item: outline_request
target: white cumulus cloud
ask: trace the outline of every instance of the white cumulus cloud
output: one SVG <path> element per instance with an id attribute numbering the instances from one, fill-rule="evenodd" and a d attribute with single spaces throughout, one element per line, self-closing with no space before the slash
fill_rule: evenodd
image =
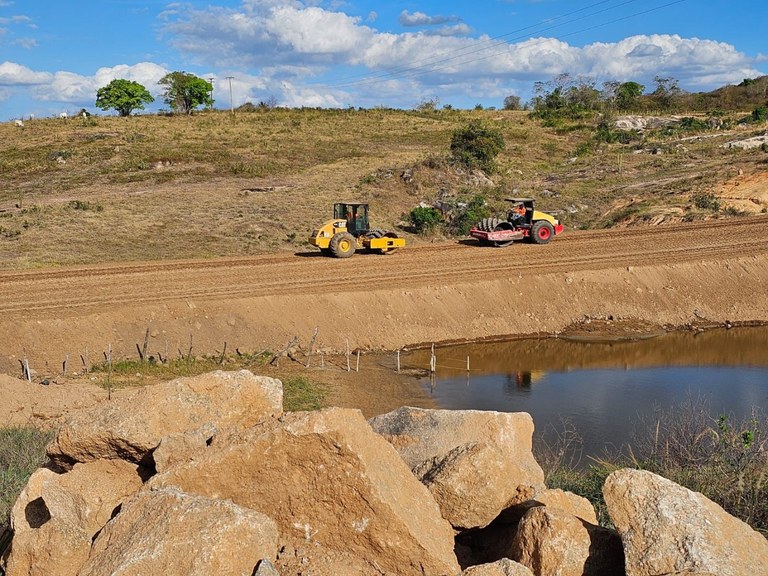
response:
<path id="1" fill-rule="evenodd" d="M 460 21 L 461 19 L 456 16 L 449 16 L 437 15 L 431 16 L 419 11 L 411 13 L 406 10 L 403 10 L 400 15 L 398 20 L 401 25 L 406 27 L 419 26 L 432 26 L 445 24 Z"/>
<path id="2" fill-rule="evenodd" d="M 37 72 L 32 70 L 27 67 L 11 62 L 6 61 L 0 64 L 0 85 L 33 85 L 44 84 L 50 82 L 53 76 L 50 72 Z"/>

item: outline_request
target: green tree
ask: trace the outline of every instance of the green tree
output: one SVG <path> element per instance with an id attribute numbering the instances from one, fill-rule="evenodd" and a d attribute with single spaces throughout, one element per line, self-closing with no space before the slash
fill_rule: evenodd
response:
<path id="1" fill-rule="evenodd" d="M 654 81 L 656 88 L 651 95 L 654 101 L 661 110 L 670 110 L 676 105 L 682 95 L 685 93 L 679 86 L 678 80 L 671 77 L 665 77 L 655 76 Z"/>
<path id="2" fill-rule="evenodd" d="M 505 147 L 505 142 L 503 136 L 499 130 L 479 120 L 472 120 L 465 126 L 457 129 L 453 132 L 450 147 L 454 160 L 470 169 L 478 168 L 488 173 L 492 173 L 496 170 L 495 158 Z"/>
<path id="3" fill-rule="evenodd" d="M 521 100 L 520 96 L 515 95 L 511 95 L 504 98 L 503 105 L 503 110 L 521 110 Z"/>
<path id="4" fill-rule="evenodd" d="M 640 98 L 645 90 L 645 86 L 636 82 L 628 81 L 618 85 L 615 96 L 616 98 L 616 105 L 619 110 L 631 110 L 636 108 Z"/>
<path id="5" fill-rule="evenodd" d="M 164 76 L 157 84 L 164 87 L 163 97 L 165 103 L 169 105 L 174 111 L 187 114 L 191 114 L 194 109 L 201 105 L 212 106 L 213 101 L 210 95 L 213 87 L 209 82 L 190 73 L 174 71 Z"/>
<path id="6" fill-rule="evenodd" d="M 98 89 L 97 93 L 96 106 L 103 110 L 114 109 L 123 117 L 129 116 L 135 110 L 144 110 L 144 104 L 148 104 L 154 101 L 154 99 L 144 86 L 136 82 L 123 79 L 114 79 L 108 85 Z"/>
<path id="7" fill-rule="evenodd" d="M 594 86 L 594 80 L 581 77 L 575 77 L 568 73 L 563 73 L 547 82 L 534 82 L 534 97 L 531 103 L 534 109 L 534 116 L 548 120 L 563 118 L 580 119 L 593 112 L 599 108 L 601 94 Z"/>

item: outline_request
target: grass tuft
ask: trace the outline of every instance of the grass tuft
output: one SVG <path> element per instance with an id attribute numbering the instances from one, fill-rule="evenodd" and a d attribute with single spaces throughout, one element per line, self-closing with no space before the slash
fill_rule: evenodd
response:
<path id="1" fill-rule="evenodd" d="M 0 558 L 5 550 L 2 535 L 10 526 L 10 512 L 18 496 L 32 473 L 46 462 L 45 447 L 53 437 L 53 432 L 40 430 L 30 426 L 0 427 Z"/>
<path id="2" fill-rule="evenodd" d="M 534 454 L 544 470 L 546 486 L 567 490 L 588 498 L 596 509 L 601 525 L 611 526 L 602 494 L 602 486 L 606 477 L 613 471 L 622 468 L 644 469 L 653 472 L 693 491 L 701 493 L 718 504 L 728 513 L 742 520 L 761 533 L 768 534 L 768 418 L 756 409 L 749 418 L 736 422 L 731 415 L 711 416 L 706 399 L 696 398 L 666 410 L 659 410 L 652 420 L 643 423 L 628 452 L 611 454 L 595 459 L 586 467 L 579 462 L 580 442 L 577 432 L 570 426 L 552 442 L 538 441 Z"/>
<path id="3" fill-rule="evenodd" d="M 325 399 L 327 392 L 327 385 L 316 383 L 305 377 L 298 376 L 287 378 L 283 380 L 284 406 L 285 411 L 306 411 L 317 410 L 325 406 Z"/>

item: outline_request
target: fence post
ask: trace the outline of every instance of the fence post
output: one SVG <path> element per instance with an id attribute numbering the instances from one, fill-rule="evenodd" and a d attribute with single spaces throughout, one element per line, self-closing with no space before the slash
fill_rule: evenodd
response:
<path id="1" fill-rule="evenodd" d="M 347 336 L 346 341 L 346 361 L 347 369 L 348 373 L 351 370 L 350 365 L 350 357 L 349 359 L 350 353 L 349 343 L 349 339 Z"/>
<path id="2" fill-rule="evenodd" d="M 436 371 L 436 367 L 435 346 L 433 342 L 431 350 L 430 367 L 430 371 L 433 375 Z"/>

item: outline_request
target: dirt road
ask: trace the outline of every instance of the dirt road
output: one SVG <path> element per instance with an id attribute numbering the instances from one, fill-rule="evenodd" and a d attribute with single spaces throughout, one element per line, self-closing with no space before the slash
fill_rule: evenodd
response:
<path id="1" fill-rule="evenodd" d="M 743 321 L 768 319 L 768 216 L 758 216 L 676 226 L 565 233 L 546 246 L 519 243 L 504 249 L 481 247 L 470 241 L 408 247 L 392 255 L 359 254 L 346 261 L 324 257 L 315 252 L 213 260 L 157 262 L 6 272 L 0 274 L 0 370 L 17 373 L 21 355 L 52 371 L 66 356 L 77 357 L 87 348 L 96 356 L 110 344 L 117 355 L 136 356 L 136 345 L 150 328 L 152 350 L 185 350 L 191 338 L 198 354 L 212 353 L 227 342 L 230 350 L 276 349 L 296 335 L 306 344 L 316 326 L 319 330 L 318 344 L 330 350 L 343 350 L 348 337 L 353 348 L 393 349 L 420 342 L 469 339 L 558 331 L 585 316 L 635 317 L 661 324 L 680 325 L 697 319 Z"/>

